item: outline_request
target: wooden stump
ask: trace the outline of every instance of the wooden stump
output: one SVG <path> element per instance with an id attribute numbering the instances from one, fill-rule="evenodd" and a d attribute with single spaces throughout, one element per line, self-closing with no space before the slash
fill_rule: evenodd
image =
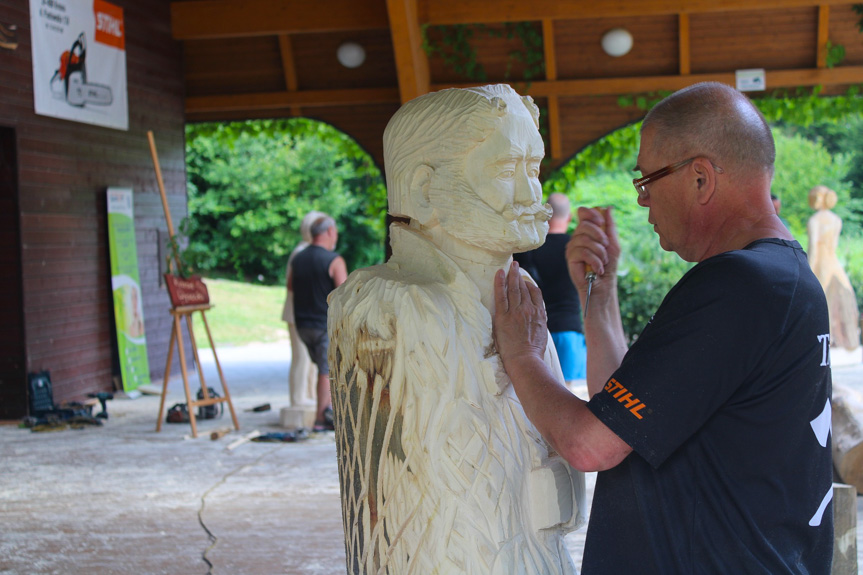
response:
<path id="1" fill-rule="evenodd" d="M 842 482 L 854 486 L 858 492 L 863 491 L 863 432 L 856 417 L 847 404 L 841 397 L 834 396 L 832 403 L 832 446 L 833 462 L 835 470 Z"/>

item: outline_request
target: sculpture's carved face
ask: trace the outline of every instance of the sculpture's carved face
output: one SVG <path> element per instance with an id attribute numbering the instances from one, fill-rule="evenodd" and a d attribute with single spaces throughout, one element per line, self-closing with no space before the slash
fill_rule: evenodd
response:
<path id="1" fill-rule="evenodd" d="M 492 251 L 506 253 L 525 251 L 543 244 L 547 231 L 550 212 L 542 203 L 542 189 L 538 178 L 540 163 L 544 155 L 544 144 L 531 116 L 519 101 L 499 120 L 496 130 L 469 152 L 463 162 L 457 162 L 452 169 L 438 168 L 430 184 L 429 200 L 446 232 L 464 242 Z"/>

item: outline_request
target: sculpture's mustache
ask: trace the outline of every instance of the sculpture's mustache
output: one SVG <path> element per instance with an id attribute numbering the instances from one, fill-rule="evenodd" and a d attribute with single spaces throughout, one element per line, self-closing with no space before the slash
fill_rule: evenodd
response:
<path id="1" fill-rule="evenodd" d="M 517 220 L 521 222 L 525 222 L 538 220 L 542 222 L 546 222 L 550 220 L 552 215 L 552 210 L 549 204 L 541 204 L 537 203 L 529 206 L 517 205 L 510 205 L 505 208 L 501 215 L 509 222 Z"/>

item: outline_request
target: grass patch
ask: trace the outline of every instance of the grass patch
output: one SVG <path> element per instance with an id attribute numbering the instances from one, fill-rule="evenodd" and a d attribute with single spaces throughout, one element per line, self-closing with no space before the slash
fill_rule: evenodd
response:
<path id="1" fill-rule="evenodd" d="M 263 286 L 222 279 L 204 279 L 210 295 L 210 302 L 214 307 L 206 313 L 208 324 L 217 347 L 225 345 L 242 345 L 254 342 L 271 342 L 288 338 L 287 325 L 281 318 L 286 292 L 284 286 Z M 194 328 L 197 342 L 202 349 L 209 346 L 200 314 L 194 314 Z"/>

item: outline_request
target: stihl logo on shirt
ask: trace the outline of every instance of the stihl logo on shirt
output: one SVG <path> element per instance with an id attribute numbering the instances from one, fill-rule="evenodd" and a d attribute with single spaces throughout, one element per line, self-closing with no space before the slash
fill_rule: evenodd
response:
<path id="1" fill-rule="evenodd" d="M 603 389 L 609 393 L 629 410 L 633 415 L 639 419 L 643 419 L 643 416 L 638 412 L 645 408 L 645 404 L 638 399 L 633 397 L 631 392 L 616 380 L 617 379 L 611 378 Z"/>

